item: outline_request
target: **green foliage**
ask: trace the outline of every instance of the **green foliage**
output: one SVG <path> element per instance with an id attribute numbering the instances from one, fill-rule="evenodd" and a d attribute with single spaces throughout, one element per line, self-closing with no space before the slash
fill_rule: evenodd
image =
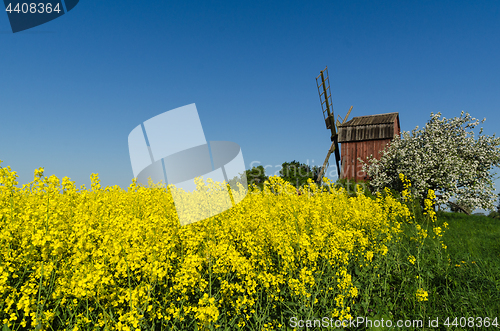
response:
<path id="1" fill-rule="evenodd" d="M 265 181 L 268 180 L 268 176 L 265 175 L 265 171 L 264 167 L 261 165 L 248 170 L 246 170 L 246 174 L 247 182 L 249 187 L 253 184 L 255 184 L 258 188 L 262 190 Z"/>
<path id="2" fill-rule="evenodd" d="M 263 166 L 254 167 L 249 170 L 245 170 L 244 174 L 240 173 L 236 176 L 229 180 L 229 185 L 234 186 L 238 182 L 244 183 L 245 179 L 249 189 L 254 183 L 261 191 L 263 188 L 264 182 L 268 180 L 268 176 L 265 175 L 265 170 Z"/>
<path id="3" fill-rule="evenodd" d="M 280 171 L 280 177 L 289 182 L 294 186 L 298 188 L 306 184 L 309 178 L 316 182 L 319 172 L 319 167 L 315 166 L 311 168 L 309 165 L 300 163 L 295 160 L 291 162 L 286 162 L 282 164 L 282 168 Z"/>
<path id="4" fill-rule="evenodd" d="M 488 217 L 496 219 L 500 219 L 500 213 L 497 211 L 493 211 L 489 213 L 488 216 Z"/>

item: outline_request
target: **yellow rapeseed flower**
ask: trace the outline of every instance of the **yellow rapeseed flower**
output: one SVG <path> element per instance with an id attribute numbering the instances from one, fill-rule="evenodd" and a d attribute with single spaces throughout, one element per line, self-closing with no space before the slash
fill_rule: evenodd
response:
<path id="1" fill-rule="evenodd" d="M 416 258 L 412 255 L 411 254 L 408 258 L 408 260 L 411 264 L 415 264 L 416 260 Z"/>
<path id="2" fill-rule="evenodd" d="M 416 293 L 417 300 L 421 302 L 422 301 L 428 301 L 428 295 L 427 291 L 425 291 L 421 288 L 419 288 Z"/>
<path id="3" fill-rule="evenodd" d="M 367 198 L 360 189 L 354 199 L 325 177 L 326 187 L 318 188 L 311 179 L 298 193 L 294 187 L 279 177 L 270 177 L 261 191 L 255 187 L 234 207 L 212 217 L 182 226 L 172 195 L 174 188 L 151 183 L 150 187 L 139 185 L 135 179 L 125 191 L 118 186 L 102 188 L 98 174 L 92 174 L 90 191 L 83 186 L 79 188 L 69 178 L 45 177 L 43 168 L 35 170 L 34 180 L 20 189 L 16 187 L 16 174 L 9 168 L 0 168 L 0 238 L 4 244 L 0 249 L 0 254 L 10 258 L 0 264 L 0 297 L 6 298 L 1 320 L 12 320 L 15 313 L 20 312 L 27 319 L 16 323 L 33 330 L 33 321 L 40 321 L 43 329 L 49 329 L 56 312 L 47 310 L 40 314 L 40 301 L 44 307 L 66 307 L 80 329 L 95 327 L 122 330 L 140 329 L 154 320 L 166 323 L 197 321 L 199 328 L 211 328 L 235 317 L 243 328 L 258 311 L 260 299 L 277 307 L 292 299 L 312 305 L 315 292 L 322 285 L 321 272 L 327 267 L 337 273 L 331 283 L 324 288 L 332 303 L 332 317 L 349 318 L 353 301 L 359 294 L 349 267 L 351 262 L 359 263 L 369 270 L 377 259 L 383 257 L 402 232 L 402 222 L 410 220 L 412 216 L 408 207 L 390 194 L 377 194 L 376 199 Z M 198 179 L 198 184 L 205 190 L 215 189 L 218 183 Z M 279 326 L 278 321 L 266 324 L 270 330 Z M 233 198 L 244 192 L 230 189 Z M 200 208 L 217 208 L 218 201 L 211 205 Z M 405 188 L 409 190 L 411 183 L 405 179 Z M 87 302 L 100 304 L 87 308 Z M 86 317 L 90 312 L 96 319 Z"/>

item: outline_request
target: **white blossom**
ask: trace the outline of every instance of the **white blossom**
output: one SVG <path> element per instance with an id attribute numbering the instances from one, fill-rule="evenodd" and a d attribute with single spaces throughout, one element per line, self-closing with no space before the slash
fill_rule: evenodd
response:
<path id="1" fill-rule="evenodd" d="M 418 198 L 425 198 L 429 189 L 433 189 L 438 197 L 436 203 L 443 204 L 455 198 L 455 204 L 473 209 L 479 208 L 493 211 L 496 197 L 491 170 L 500 164 L 500 137 L 482 135 L 483 129 L 479 130 L 479 136 L 475 138 L 473 129 L 481 122 L 462 111 L 461 115 L 452 119 L 441 118 L 441 113 L 435 114 L 431 113 L 431 118 L 423 129 L 416 128 L 410 132 L 403 132 L 401 139 L 398 135 L 382 152 L 380 161 L 372 157 L 363 163 L 363 169 L 371 179 L 371 185 L 378 191 L 385 187 L 401 190 L 403 188 L 398 176 L 401 172 L 411 181 L 413 192 Z"/>

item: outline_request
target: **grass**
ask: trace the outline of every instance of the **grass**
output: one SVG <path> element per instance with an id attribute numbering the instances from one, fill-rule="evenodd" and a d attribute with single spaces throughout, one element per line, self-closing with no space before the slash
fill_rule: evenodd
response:
<path id="1" fill-rule="evenodd" d="M 385 285 L 372 286 L 376 290 L 369 292 L 373 297 L 365 298 L 370 310 L 357 308 L 352 315 L 369 317 L 373 319 L 410 320 L 419 319 L 425 321 L 439 319 L 438 327 L 430 327 L 424 323 L 424 328 L 405 327 L 401 329 L 410 330 L 414 329 L 439 330 L 463 330 L 480 329 L 477 317 L 483 319 L 487 317 L 496 322 L 487 329 L 500 329 L 500 218 L 481 215 L 468 215 L 450 212 L 437 212 L 436 226 L 443 227 L 446 222 L 448 227 L 440 241 L 448 247 L 444 252 L 438 248 L 436 240 L 425 240 L 423 247 L 415 247 L 412 241 L 407 239 L 414 235 L 415 228 L 409 224 L 405 229 L 405 240 L 402 244 L 394 246 L 387 265 L 380 271 L 385 273 Z M 408 281 L 417 276 L 423 280 L 419 282 L 428 292 L 428 301 L 420 302 L 409 300 L 415 294 L 415 281 Z M 415 268 L 407 268 L 408 264 L 404 257 L 412 254 L 418 256 L 418 275 L 413 274 Z M 365 287 L 372 282 L 375 276 L 359 273 L 358 284 Z M 424 217 L 417 202 L 413 209 L 418 223 L 425 227 Z M 460 327 L 460 318 L 472 318 L 476 319 L 473 326 Z M 345 188 L 351 196 L 356 196 L 356 189 L 346 181 L 339 184 Z M 356 328 L 344 328 L 356 330 L 378 330 L 364 326 Z M 370 196 L 366 183 L 363 187 L 366 195 Z M 444 323 L 449 316 L 450 324 L 446 327 Z M 388 330 L 398 328 L 382 328 Z M 456 317 L 457 323 L 453 324 Z"/>
<path id="2" fill-rule="evenodd" d="M 500 220 L 484 216 L 468 215 L 456 213 L 438 212 L 437 226 L 448 223 L 448 228 L 442 238 L 442 242 L 448 247 L 442 255 L 433 240 L 426 240 L 421 248 L 415 248 L 410 241 L 396 247 L 391 253 L 388 264 L 383 268 L 384 280 L 371 286 L 372 292 L 364 290 L 365 299 L 370 309 L 358 305 L 353 313 L 353 317 L 366 316 L 373 320 L 390 319 L 395 324 L 397 320 L 406 321 L 423 320 L 423 327 L 383 328 L 369 327 L 365 324 L 357 327 L 345 328 L 347 330 L 471 330 L 485 329 L 479 327 L 479 319 L 490 318 L 490 330 L 500 329 Z M 414 274 L 414 269 L 407 268 L 403 257 L 409 254 L 418 255 L 417 260 L 421 264 L 417 267 L 418 275 Z M 418 302 L 411 299 L 419 285 L 428 291 L 428 301 Z M 360 285 L 365 287 L 372 282 L 374 275 L 357 274 Z M 409 225 L 405 230 L 407 238 L 415 234 Z M 437 325 L 428 326 L 428 321 L 438 319 Z M 422 280 L 416 287 L 416 275 Z M 460 318 L 464 327 L 460 326 Z M 445 325 L 447 317 L 449 324 Z"/>
<path id="3" fill-rule="evenodd" d="M 485 216 L 467 215 L 456 213 L 439 213 L 438 222 L 449 222 L 449 230 L 445 233 L 443 240 L 447 246 L 451 261 L 451 268 L 443 275 L 434 281 L 435 286 L 440 290 L 440 296 L 436 297 L 435 305 L 436 312 L 443 316 L 460 315 L 500 317 L 500 220 L 491 218 Z"/>

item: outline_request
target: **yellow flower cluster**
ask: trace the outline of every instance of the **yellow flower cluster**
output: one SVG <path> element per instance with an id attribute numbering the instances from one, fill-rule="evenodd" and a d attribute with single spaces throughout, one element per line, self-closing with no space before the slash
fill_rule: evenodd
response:
<path id="1" fill-rule="evenodd" d="M 421 302 L 422 301 L 428 301 L 428 292 L 424 290 L 421 288 L 419 288 L 416 293 L 417 300 Z"/>
<path id="2" fill-rule="evenodd" d="M 416 258 L 412 255 L 411 254 L 408 258 L 408 260 L 411 264 L 415 264 L 416 260 Z"/>
<path id="3" fill-rule="evenodd" d="M 409 201 L 411 198 L 411 182 L 404 174 L 400 173 L 399 176 L 399 177 L 403 184 L 403 190 L 401 193 L 403 201 Z"/>
<path id="4" fill-rule="evenodd" d="M 235 321 L 242 327 L 251 318 L 259 315 L 264 301 L 272 308 L 294 300 L 310 305 L 315 305 L 312 294 L 321 290 L 333 305 L 331 317 L 349 318 L 350 305 L 358 293 L 347 266 L 354 258 L 369 262 L 387 253 L 389 244 L 401 231 L 400 222 L 410 216 L 409 208 L 390 195 L 370 199 L 362 194 L 352 197 L 326 179 L 327 186 L 319 188 L 311 181 L 297 193 L 294 187 L 279 177 L 271 177 L 262 191 L 254 189 L 235 207 L 207 219 L 184 226 L 180 226 L 171 191 L 176 188 L 138 186 L 134 180 L 126 191 L 117 186 L 102 188 L 97 173 L 91 176 L 91 189 L 77 188 L 69 178 L 44 177 L 42 168 L 35 171 L 34 181 L 17 189 L 16 173 L 7 168 L 0 168 L 0 321 L 32 328 L 38 324 L 45 329 L 57 322 L 55 316 L 72 316 L 62 328 L 68 327 L 130 330 L 154 323 L 197 323 L 200 328 L 219 325 L 223 321 Z M 269 330 L 279 328 L 277 319 L 265 322 Z M 322 274 L 328 270 L 337 277 L 325 280 Z M 232 199 L 242 192 L 232 192 Z"/>
<path id="5" fill-rule="evenodd" d="M 425 209 L 424 214 L 428 215 L 431 221 L 434 222 L 437 220 L 436 213 L 434 210 L 434 201 L 436 198 L 435 192 L 429 188 L 427 197 L 424 201 L 424 203 Z"/>

